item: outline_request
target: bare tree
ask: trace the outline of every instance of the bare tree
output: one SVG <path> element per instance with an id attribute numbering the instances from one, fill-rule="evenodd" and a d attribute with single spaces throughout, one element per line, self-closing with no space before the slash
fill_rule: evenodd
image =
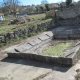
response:
<path id="1" fill-rule="evenodd" d="M 49 5 L 50 4 L 45 4 L 46 10 L 49 11 L 50 10 Z"/>
<path id="2" fill-rule="evenodd" d="M 43 13 L 44 9 L 41 5 L 40 7 L 40 8 Z"/>
<path id="3" fill-rule="evenodd" d="M 66 0 L 66 5 L 69 6 L 72 2 L 72 0 Z"/>
<path id="4" fill-rule="evenodd" d="M 13 13 L 12 14 L 16 17 L 16 15 L 18 11 L 19 7 L 18 9 L 19 3 L 19 1 L 17 0 L 3 0 L 4 7 L 5 7 L 9 14 Z"/>

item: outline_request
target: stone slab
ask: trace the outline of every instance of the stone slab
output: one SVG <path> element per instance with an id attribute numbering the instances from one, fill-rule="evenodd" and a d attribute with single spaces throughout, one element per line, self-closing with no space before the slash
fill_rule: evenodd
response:
<path id="1" fill-rule="evenodd" d="M 72 34 L 72 30 L 67 30 L 65 31 L 67 35 L 70 34 Z"/>
<path id="2" fill-rule="evenodd" d="M 43 41 L 49 39 L 50 37 L 46 35 L 43 35 L 37 38 Z"/>
<path id="3" fill-rule="evenodd" d="M 67 55 L 66 57 L 71 58 L 73 58 L 74 55 L 77 54 L 77 53 L 79 49 L 78 45 L 77 47 L 75 47 L 72 49 L 70 51 Z"/>
<path id="4" fill-rule="evenodd" d="M 77 42 L 75 46 L 76 46 L 80 45 L 80 41 L 78 42 Z"/>
<path id="5" fill-rule="evenodd" d="M 34 41 L 29 41 L 31 42 L 27 43 L 33 46 L 37 45 L 36 40 L 32 40 Z"/>
<path id="6" fill-rule="evenodd" d="M 14 48 L 16 52 L 22 52 L 23 50 L 23 45 L 19 46 L 16 46 L 18 47 Z"/>
<path id="7" fill-rule="evenodd" d="M 36 43 L 39 44 L 42 42 L 41 40 L 37 38 L 36 40 L 35 38 Z"/>
<path id="8" fill-rule="evenodd" d="M 54 35 L 52 34 L 54 33 L 50 32 L 46 34 L 47 36 L 52 37 Z"/>
<path id="9" fill-rule="evenodd" d="M 30 49 L 32 46 L 31 45 L 27 43 L 28 44 L 24 44 L 24 46 L 26 49 Z"/>
<path id="10" fill-rule="evenodd" d="M 22 45 L 21 45 L 15 48 L 15 51 L 20 52 L 22 52 L 31 48 L 32 46 L 29 44 L 24 44 Z"/>

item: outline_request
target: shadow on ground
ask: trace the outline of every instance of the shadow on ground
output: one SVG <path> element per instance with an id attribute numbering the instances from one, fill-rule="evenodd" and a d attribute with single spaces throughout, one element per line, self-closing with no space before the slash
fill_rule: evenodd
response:
<path id="1" fill-rule="evenodd" d="M 39 62 L 27 60 L 20 59 L 8 58 L 8 57 L 2 60 L 1 61 L 1 62 L 5 62 L 13 64 L 19 64 L 29 66 L 39 67 L 42 68 L 51 69 L 57 71 L 63 72 L 67 72 L 71 67 L 66 67 L 58 65 L 54 65 L 52 64 Z"/>

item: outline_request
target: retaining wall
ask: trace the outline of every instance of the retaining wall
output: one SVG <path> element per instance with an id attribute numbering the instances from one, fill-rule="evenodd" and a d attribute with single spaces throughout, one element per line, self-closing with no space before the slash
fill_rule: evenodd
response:
<path id="1" fill-rule="evenodd" d="M 57 65 L 68 66 L 72 66 L 73 62 L 72 64 L 73 59 L 71 58 L 67 58 L 55 56 L 47 56 L 35 54 L 29 53 L 8 53 L 8 57 L 15 58 L 26 59 L 36 61 L 47 63 L 49 63 Z"/>
<path id="2" fill-rule="evenodd" d="M 33 34 L 36 34 L 41 31 L 48 30 L 52 28 L 53 28 L 54 24 L 53 25 L 54 21 L 49 21 L 51 22 L 42 23 L 35 26 L 30 26 L 29 28 L 21 29 L 20 29 L 16 31 L 4 34 L 0 34 L 0 43 L 5 43 L 18 38 L 25 37 L 25 36 L 29 37 Z"/>
<path id="3" fill-rule="evenodd" d="M 67 39 L 69 40 L 72 39 L 70 40 L 80 39 L 80 35 L 56 35 L 55 34 L 54 39 L 61 39 L 59 40 L 63 39 Z"/>
<path id="4" fill-rule="evenodd" d="M 8 53 L 8 57 L 12 58 L 16 58 L 25 59 L 36 61 L 48 63 L 59 65 L 66 66 L 72 66 L 80 57 L 79 58 L 80 54 L 80 43 L 78 42 L 74 48 L 69 51 L 71 52 L 67 53 L 67 55 L 65 57 L 51 56 L 44 55 L 38 54 L 34 52 L 34 54 L 32 51 L 38 48 L 43 45 L 44 45 L 50 41 L 51 40 L 52 40 L 53 35 L 49 37 L 47 37 L 43 36 L 46 38 L 42 38 L 42 36 L 38 38 L 41 38 L 39 39 L 44 40 L 42 41 L 38 44 L 31 46 L 31 48 L 21 51 L 17 52 L 15 50 L 15 48 L 12 52 L 8 52 L 7 55 Z M 26 48 L 26 46 L 23 48 L 22 46 L 21 49 L 22 49 Z M 19 47 L 17 48 L 16 49 L 20 49 Z M 36 39 L 35 40 L 37 43 Z M 49 35 L 48 33 L 47 35 Z M 30 41 L 29 43 L 31 43 Z"/>

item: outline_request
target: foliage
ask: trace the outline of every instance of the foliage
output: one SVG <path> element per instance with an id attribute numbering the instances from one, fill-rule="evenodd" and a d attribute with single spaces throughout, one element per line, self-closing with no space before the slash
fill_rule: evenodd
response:
<path id="1" fill-rule="evenodd" d="M 72 44 L 70 43 L 61 43 L 55 46 L 51 46 L 45 49 L 44 49 L 42 53 L 46 55 L 49 55 L 58 56 L 62 55 L 62 52 Z"/>
<path id="2" fill-rule="evenodd" d="M 17 13 L 19 2 L 18 0 L 3 0 L 3 5 L 5 6 L 3 8 L 6 9 L 4 10 L 5 12 L 4 13 L 7 11 L 8 13 L 7 14 L 10 14 L 13 13 L 14 16 L 16 16 Z M 6 11 L 5 10 L 6 10 Z"/>
<path id="3" fill-rule="evenodd" d="M 25 23 L 24 25 L 20 25 L 19 27 L 15 25 L 10 25 L 0 26 L 0 34 L 4 34 L 3 33 L 5 34 L 9 32 L 12 32 L 16 31 L 20 29 L 27 29 L 28 27 L 28 25 L 27 27 Z M 43 20 L 36 23 L 31 23 L 29 24 L 36 27 L 37 24 L 39 24 L 51 21 L 52 19 L 50 17 L 49 19 Z"/>
<path id="4" fill-rule="evenodd" d="M 41 5 L 40 7 L 41 11 L 44 11 L 44 9 Z"/>
<path id="5" fill-rule="evenodd" d="M 33 18 L 36 20 L 37 19 L 41 19 L 45 18 L 45 14 L 37 14 L 35 15 L 31 15 L 28 17 Z"/>
<path id="6" fill-rule="evenodd" d="M 77 74 L 75 77 L 76 80 L 80 80 L 80 72 L 78 73 Z"/>
<path id="7" fill-rule="evenodd" d="M 77 77 L 80 78 L 80 73 L 79 74 L 78 72 Z"/>
<path id="8" fill-rule="evenodd" d="M 72 0 L 66 0 L 66 5 L 69 6 L 72 2 Z"/>
<path id="9" fill-rule="evenodd" d="M 45 4 L 46 10 L 49 11 L 50 9 L 48 4 Z"/>
<path id="10" fill-rule="evenodd" d="M 74 6 L 74 3 L 71 3 L 70 6 Z"/>
<path id="11" fill-rule="evenodd" d="M 8 46 L 10 44 L 15 42 L 20 41 L 27 38 L 41 33 L 47 30 L 45 29 L 40 31 L 39 30 L 36 34 L 36 32 L 32 32 L 30 35 L 21 37 L 10 41 L 5 43 L 0 43 L 0 47 L 4 46 Z M 48 19 L 42 22 L 43 23 L 48 22 L 52 20 L 53 19 Z M 36 26 L 36 25 L 35 24 L 35 26 Z"/>
<path id="12" fill-rule="evenodd" d="M 36 7 L 35 7 L 37 12 L 40 10 Z"/>
<path id="13" fill-rule="evenodd" d="M 55 13 L 57 16 L 58 14 L 57 15 L 58 11 L 50 10 L 51 11 L 47 11 L 46 14 L 46 18 L 51 18 L 55 17 Z"/>
<path id="14" fill-rule="evenodd" d="M 12 76 L 10 80 L 14 80 L 14 78 Z"/>

